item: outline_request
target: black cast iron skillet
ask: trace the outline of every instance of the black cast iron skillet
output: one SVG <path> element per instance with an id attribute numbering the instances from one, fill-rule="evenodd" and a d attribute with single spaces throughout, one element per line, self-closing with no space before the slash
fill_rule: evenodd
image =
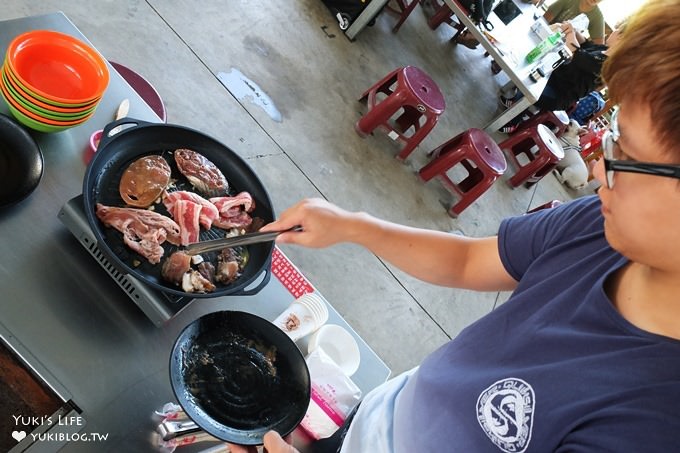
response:
<path id="1" fill-rule="evenodd" d="M 170 377 L 173 390 L 180 405 L 191 419 L 202 429 L 221 440 L 242 445 L 258 445 L 263 443 L 263 435 L 270 430 L 274 430 L 285 436 L 294 430 L 302 420 L 307 410 L 310 399 L 310 375 L 304 358 L 293 341 L 282 331 L 272 323 L 255 315 L 237 311 L 219 311 L 202 316 L 187 326 L 176 340 L 170 357 Z"/>
<path id="2" fill-rule="evenodd" d="M 32 136 L 20 125 L 8 116 L 0 114 L 0 208 L 12 205 L 22 200 L 32 193 L 39 183 L 43 174 L 43 156 L 39 146 Z"/>
<path id="3" fill-rule="evenodd" d="M 115 229 L 105 227 L 96 216 L 96 204 L 101 203 L 108 206 L 126 207 L 117 190 L 121 176 L 130 163 L 143 156 L 155 154 L 164 156 L 172 168 L 172 178 L 177 180 L 176 189 L 195 191 L 177 169 L 172 153 L 177 148 L 189 148 L 200 153 L 210 160 L 222 171 L 230 185 L 231 195 L 244 190 L 249 192 L 255 201 L 255 209 L 251 214 L 262 219 L 267 223 L 275 219 L 269 196 L 262 183 L 247 163 L 228 147 L 214 139 L 198 131 L 177 125 L 149 123 L 129 118 L 109 123 L 104 129 L 99 146 L 86 171 L 83 187 L 85 213 L 101 250 L 120 272 L 129 274 L 159 290 L 180 296 L 203 298 L 230 295 L 254 295 L 267 284 L 271 274 L 270 270 L 271 256 L 274 246 L 272 242 L 253 245 L 246 247 L 249 258 L 240 278 L 229 284 L 216 283 L 216 291 L 209 293 L 188 293 L 161 277 L 161 263 L 153 265 L 125 245 L 122 234 Z M 201 228 L 200 241 L 224 237 L 225 231 L 214 227 L 208 231 Z M 179 249 L 166 241 L 163 245 L 165 258 Z M 133 125 L 110 137 L 108 133 L 118 125 Z M 154 205 L 156 212 L 167 215 L 163 203 Z M 217 251 L 205 257 L 215 263 Z M 247 287 L 264 275 L 254 288 Z"/>

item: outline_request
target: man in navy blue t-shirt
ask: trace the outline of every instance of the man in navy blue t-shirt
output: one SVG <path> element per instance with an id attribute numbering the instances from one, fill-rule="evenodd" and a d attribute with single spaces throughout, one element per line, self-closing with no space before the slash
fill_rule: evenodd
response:
<path id="1" fill-rule="evenodd" d="M 680 173 L 680 0 L 649 0 L 629 22 L 625 35 L 602 69 L 612 103 L 619 106 L 603 141 L 603 159 L 596 164 L 595 175 L 602 185 L 596 196 L 587 197 L 547 210 L 503 221 L 498 236 L 477 239 L 398 225 L 361 213 L 348 212 L 322 200 L 303 200 L 262 230 L 282 230 L 300 224 L 303 232 L 283 233 L 277 241 L 319 248 L 343 242 L 359 244 L 411 275 L 433 284 L 486 291 L 514 290 L 509 300 L 426 358 L 420 367 L 396 377 L 366 395 L 353 419 L 335 438 L 337 445 L 322 444 L 328 451 L 353 452 L 544 452 L 551 451 L 668 452 L 680 449 Z M 265 435 L 265 445 L 270 453 L 294 451 L 274 432 Z M 249 451 L 243 447 L 233 446 L 234 453 Z"/>

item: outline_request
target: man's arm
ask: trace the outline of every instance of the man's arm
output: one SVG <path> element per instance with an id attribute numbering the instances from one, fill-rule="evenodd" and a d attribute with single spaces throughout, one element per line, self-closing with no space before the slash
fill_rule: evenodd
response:
<path id="1" fill-rule="evenodd" d="M 353 243 L 364 247 L 379 257 L 417 278 L 437 285 L 487 291 L 511 290 L 518 284 L 507 272 L 501 261 L 496 237 L 480 238 L 468 238 L 454 234 L 405 226 L 379 219 L 365 213 L 349 212 L 320 199 L 309 199 L 301 202 L 282 213 L 278 220 L 262 228 L 262 231 L 282 230 L 297 225 L 302 225 L 303 232 L 284 233 L 278 237 L 277 242 L 295 244 L 311 247 L 325 247 L 340 243 Z"/>

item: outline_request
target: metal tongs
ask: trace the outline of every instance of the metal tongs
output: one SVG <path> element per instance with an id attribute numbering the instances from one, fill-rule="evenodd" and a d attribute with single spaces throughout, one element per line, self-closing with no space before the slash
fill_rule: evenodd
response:
<path id="1" fill-rule="evenodd" d="M 270 232 L 257 232 L 231 237 L 200 242 L 189 245 L 182 251 L 189 255 L 196 255 L 208 252 L 229 248 L 248 245 L 265 242 L 273 241 L 279 234 L 292 231 L 302 231 L 302 226 L 295 226 L 285 230 Z"/>

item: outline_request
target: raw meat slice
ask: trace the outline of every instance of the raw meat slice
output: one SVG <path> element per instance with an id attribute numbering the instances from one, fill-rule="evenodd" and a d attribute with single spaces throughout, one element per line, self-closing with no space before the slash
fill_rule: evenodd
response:
<path id="1" fill-rule="evenodd" d="M 219 212 L 215 205 L 194 192 L 182 191 L 175 191 L 173 192 L 166 192 L 163 197 L 163 203 L 171 214 L 174 210 L 175 203 L 179 200 L 191 201 L 200 204 L 201 208 L 199 220 L 200 225 L 209 230 L 212 226 L 213 221 L 219 217 Z"/>
<path id="2" fill-rule="evenodd" d="M 170 213 L 180 227 L 180 244 L 184 246 L 199 241 L 200 228 L 199 221 L 200 215 L 202 208 L 200 204 L 185 200 L 176 201 L 172 212 Z"/>
<path id="3" fill-rule="evenodd" d="M 223 229 L 240 228 L 244 228 L 248 226 L 252 223 L 252 219 L 248 213 L 255 209 L 255 203 L 251 195 L 247 192 L 242 192 L 233 197 L 226 196 L 224 197 L 213 197 L 208 200 L 215 205 L 219 212 L 219 218 L 213 221 L 213 225 Z"/>
<path id="4" fill-rule="evenodd" d="M 110 226 L 123 233 L 123 240 L 126 245 L 144 257 L 152 264 L 159 263 L 164 251 L 161 245 L 166 239 L 172 243 L 171 239 L 180 242 L 180 227 L 171 219 L 155 212 L 144 209 L 110 207 L 97 203 L 96 215 L 106 226 Z"/>
<path id="5" fill-rule="evenodd" d="M 255 203 L 250 193 L 243 191 L 232 197 L 228 196 L 218 197 L 212 197 L 208 200 L 216 206 L 220 214 L 224 214 L 236 207 L 240 208 L 242 205 L 244 212 L 252 212 L 255 207 Z"/>

